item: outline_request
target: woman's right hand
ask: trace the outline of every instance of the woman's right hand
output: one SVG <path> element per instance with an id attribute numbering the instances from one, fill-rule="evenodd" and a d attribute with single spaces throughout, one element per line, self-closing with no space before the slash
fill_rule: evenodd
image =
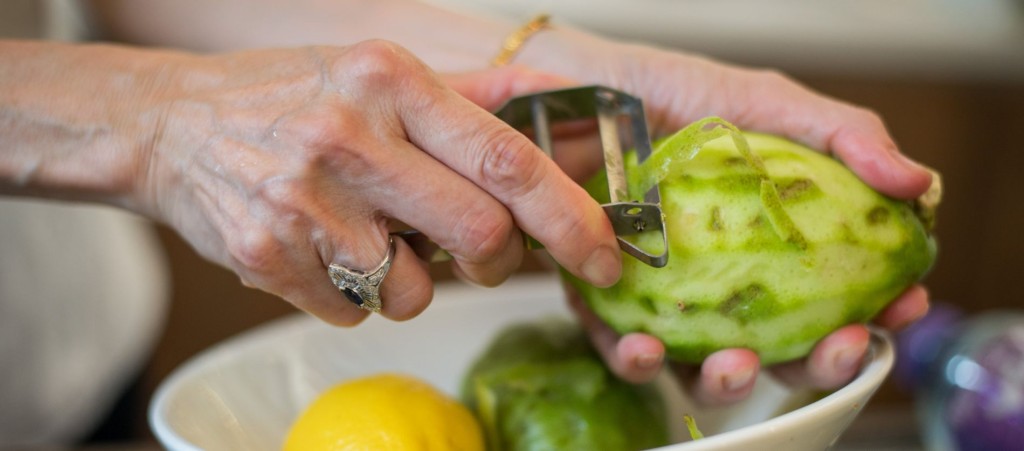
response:
<path id="1" fill-rule="evenodd" d="M 174 227 L 204 256 L 237 272 L 244 284 L 268 291 L 331 323 L 351 326 L 367 314 L 343 298 L 326 274 L 332 262 L 356 269 L 372 269 L 387 252 L 389 228 L 398 221 L 419 230 L 455 257 L 456 273 L 481 285 L 498 285 L 518 266 L 524 249 L 520 229 L 543 243 L 559 264 L 596 285 L 608 286 L 618 280 L 621 259 L 610 224 L 597 203 L 524 136 L 446 86 L 432 71 L 402 48 L 384 41 L 371 41 L 344 48 L 329 47 L 248 52 L 196 58 L 189 64 L 168 67 L 155 97 L 155 133 L 142 140 L 145 154 L 137 168 L 136 202 L 144 210 Z M 425 267 L 407 244 L 397 239 L 397 253 L 381 288 L 384 316 L 400 320 L 416 316 L 431 301 L 432 284 Z M 502 69 L 463 75 L 457 79 L 463 90 L 505 96 L 519 89 L 534 90 L 554 81 L 539 75 L 530 84 Z"/>

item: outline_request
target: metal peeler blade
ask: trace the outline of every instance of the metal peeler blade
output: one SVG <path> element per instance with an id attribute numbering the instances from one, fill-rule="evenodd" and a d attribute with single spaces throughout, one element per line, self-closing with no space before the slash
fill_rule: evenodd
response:
<path id="1" fill-rule="evenodd" d="M 602 86 L 584 86 L 536 93 L 511 99 L 495 112 L 496 116 L 517 129 L 532 128 L 534 142 L 549 155 L 553 156 L 551 126 L 559 122 L 596 118 L 598 126 L 607 176 L 610 202 L 601 206 L 611 221 L 621 249 L 631 256 L 652 267 L 664 267 L 668 259 L 668 243 L 657 184 L 645 193 L 629 193 L 623 157 L 625 151 L 632 148 L 637 152 L 638 162 L 643 162 L 651 155 L 652 149 L 641 99 L 623 92 Z M 623 238 L 641 233 L 660 233 L 662 247 L 660 253 L 650 253 Z M 534 247 L 539 243 L 529 238 L 528 243 Z"/>

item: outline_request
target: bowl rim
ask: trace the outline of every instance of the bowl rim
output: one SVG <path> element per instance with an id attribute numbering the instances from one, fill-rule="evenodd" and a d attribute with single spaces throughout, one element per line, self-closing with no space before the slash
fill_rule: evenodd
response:
<path id="1" fill-rule="evenodd" d="M 224 359 L 225 349 L 233 348 L 232 352 L 238 354 L 238 358 L 248 353 L 251 348 L 259 348 L 271 339 L 283 333 L 299 333 L 312 325 L 324 325 L 314 318 L 302 313 L 297 313 L 274 319 L 221 341 L 203 350 L 177 367 L 159 384 L 152 397 L 147 415 L 149 425 L 157 438 L 167 449 L 204 451 L 174 431 L 165 417 L 173 395 L 188 380 L 196 375 L 208 370 L 207 361 Z"/>
<path id="2" fill-rule="evenodd" d="M 895 360 L 895 348 L 891 335 L 883 329 L 869 325 L 870 341 L 864 365 L 850 382 L 813 402 L 757 423 L 697 440 L 671 444 L 650 450 L 697 451 L 704 448 L 727 446 L 749 441 L 755 435 L 764 434 L 765 429 L 775 432 L 797 428 L 805 417 L 827 412 L 831 413 L 841 409 L 848 410 L 853 403 L 858 412 L 865 406 L 857 401 L 872 395 L 892 370 Z M 233 353 L 241 358 L 253 348 L 260 348 L 272 338 L 278 338 L 281 334 L 304 333 L 310 327 L 329 327 L 317 319 L 301 312 L 276 319 L 237 334 L 213 345 L 179 365 L 158 386 L 153 395 L 147 415 L 149 425 L 157 439 L 166 449 L 197 450 L 201 449 L 177 433 L 167 420 L 166 415 L 173 395 L 186 381 L 208 369 L 207 361 L 224 359 L 225 349 L 231 348 Z M 542 276 L 526 276 L 504 284 L 525 286 L 546 284 L 550 278 Z M 531 294 L 543 296 L 542 288 Z"/>
<path id="3" fill-rule="evenodd" d="M 885 330 L 869 324 L 870 341 L 864 365 L 850 382 L 813 402 L 755 424 L 696 440 L 679 443 L 657 448 L 649 451 L 674 450 L 698 451 L 705 448 L 723 449 L 724 447 L 747 442 L 757 435 L 763 434 L 765 429 L 775 432 L 799 428 L 802 418 L 823 413 L 831 413 L 841 410 L 849 410 L 852 403 L 859 414 L 870 398 L 888 376 L 895 363 L 895 347 L 891 334 Z M 863 404 L 859 399 L 867 399 Z"/>

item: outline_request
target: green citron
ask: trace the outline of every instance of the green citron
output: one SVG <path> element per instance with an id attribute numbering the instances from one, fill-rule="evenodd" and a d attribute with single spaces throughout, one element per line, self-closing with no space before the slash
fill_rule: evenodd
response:
<path id="1" fill-rule="evenodd" d="M 616 451 L 648 449 L 668 444 L 665 406 L 653 385 L 633 385 L 616 378 L 605 366 L 577 324 L 553 318 L 535 322 L 516 324 L 500 332 L 467 373 L 462 386 L 463 398 L 483 424 L 490 451 L 563 450 Z"/>
<path id="2" fill-rule="evenodd" d="M 910 202 L 891 199 L 873 190 L 839 162 L 819 152 L 776 136 L 740 132 L 726 122 L 713 118 L 695 124 L 656 145 L 654 155 L 638 167 L 633 156 L 626 160 L 632 194 L 659 183 L 669 245 L 669 261 L 665 268 L 653 268 L 626 256 L 621 281 L 609 288 L 596 288 L 564 273 L 595 313 L 620 333 L 645 332 L 663 340 L 671 358 L 696 364 L 717 350 L 736 347 L 753 349 L 766 365 L 807 355 L 817 341 L 843 325 L 867 321 L 929 270 L 936 256 L 936 245 L 929 232 L 933 210 Z M 599 202 L 607 202 L 607 184 L 602 174 L 585 186 Z M 660 249 L 660 237 L 641 234 L 633 241 L 644 249 Z M 708 124 L 723 126 L 708 130 Z"/>

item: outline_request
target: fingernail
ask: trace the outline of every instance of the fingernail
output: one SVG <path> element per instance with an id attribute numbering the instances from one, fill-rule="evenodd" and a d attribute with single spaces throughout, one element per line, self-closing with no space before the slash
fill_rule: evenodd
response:
<path id="1" fill-rule="evenodd" d="M 741 371 L 729 374 L 723 377 L 723 388 L 729 392 L 734 392 L 746 388 L 753 380 L 754 376 L 754 372 L 751 368 L 747 370 Z"/>
<path id="2" fill-rule="evenodd" d="M 596 286 L 605 287 L 613 285 L 619 278 L 621 271 L 621 267 L 618 259 L 617 251 L 605 246 L 600 246 L 592 252 L 590 256 L 586 259 L 582 267 L 582 272 L 587 281 Z"/>
<path id="3" fill-rule="evenodd" d="M 635 359 L 635 364 L 637 368 L 644 369 L 649 369 L 657 367 L 661 365 L 662 361 L 662 355 L 658 354 L 639 354 Z"/>
<path id="4" fill-rule="evenodd" d="M 844 373 L 848 373 L 854 371 L 859 367 L 863 357 L 863 354 L 861 350 L 857 348 L 846 348 L 837 352 L 834 361 L 835 368 Z"/>

